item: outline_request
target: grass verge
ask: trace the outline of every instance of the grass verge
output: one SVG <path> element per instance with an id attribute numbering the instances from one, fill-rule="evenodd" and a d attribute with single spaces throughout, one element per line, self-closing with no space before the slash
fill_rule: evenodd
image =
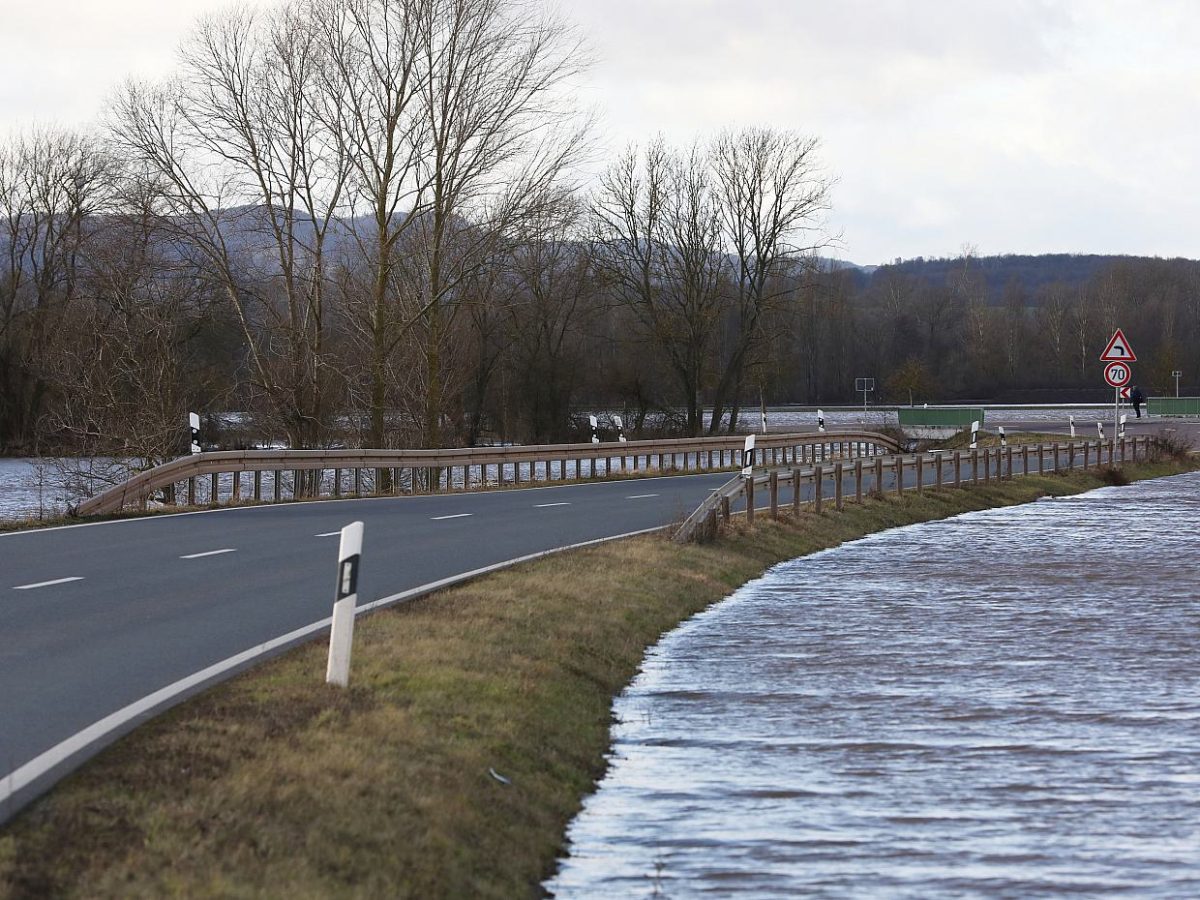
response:
<path id="1" fill-rule="evenodd" d="M 208 692 L 153 721 L 114 745 L 0 831 L 0 897 L 504 897 L 537 896 L 563 847 L 565 827 L 604 770 L 612 699 L 635 674 L 647 647 L 676 624 L 721 598 L 771 565 L 889 527 L 1091 489 L 1106 482 L 1098 475 L 1069 474 L 874 500 L 860 506 L 775 523 L 762 517 L 752 531 L 737 523 L 712 545 L 678 547 L 660 536 L 626 540 L 530 563 L 366 618 L 358 623 L 351 689 L 324 686 L 325 646 L 316 641 Z M 1190 465 L 1167 462 L 1128 468 L 1131 480 L 1179 473 Z"/>

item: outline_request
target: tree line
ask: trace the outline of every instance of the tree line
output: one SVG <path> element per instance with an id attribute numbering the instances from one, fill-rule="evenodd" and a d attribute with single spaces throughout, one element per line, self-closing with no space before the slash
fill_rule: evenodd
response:
<path id="1" fill-rule="evenodd" d="M 0 144 L 0 445 L 7 452 L 106 454 L 156 462 L 183 450 L 187 411 L 242 411 L 250 434 L 296 447 L 469 445 L 491 440 L 542 442 L 578 438 L 580 406 L 623 410 L 635 434 L 653 427 L 691 435 L 736 429 L 746 404 L 853 401 L 855 376 L 876 376 L 891 399 L 983 398 L 1012 388 L 1089 386 L 1105 330 L 1122 323 L 1156 375 L 1196 363 L 1196 266 L 1184 261 L 1123 261 L 1084 281 L 989 290 L 974 254 L 965 252 L 936 283 L 888 266 L 865 276 L 822 261 L 833 183 L 814 137 L 778 128 L 736 128 L 684 147 L 653 137 L 584 175 L 594 150 L 594 124 L 577 100 L 588 52 L 568 22 L 524 0 L 295 0 L 263 11 L 232 10 L 198 21 L 170 80 L 123 84 L 96 130 L 34 129 Z"/>

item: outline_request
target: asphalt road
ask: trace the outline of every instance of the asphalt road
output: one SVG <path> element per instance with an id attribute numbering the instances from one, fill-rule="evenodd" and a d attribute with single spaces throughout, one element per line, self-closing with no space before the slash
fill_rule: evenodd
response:
<path id="1" fill-rule="evenodd" d="M 0 820 L 144 718 L 244 666 L 234 664 L 200 678 L 195 675 L 241 654 L 252 656 L 265 644 L 273 651 L 324 631 L 319 625 L 332 611 L 339 528 L 356 519 L 365 523 L 359 606 L 452 577 L 543 551 L 659 527 L 683 518 L 730 476 L 729 472 L 463 494 L 318 502 L 233 509 L 1 534 L 0 544 Z"/>
<path id="2" fill-rule="evenodd" d="M 442 581 L 541 552 L 661 527 L 687 517 L 709 493 L 732 477 L 726 472 L 460 494 L 316 502 L 232 509 L 0 534 L 0 755 L 0 821 L 139 722 L 265 656 L 325 632 L 333 598 L 339 529 L 356 518 L 366 523 L 358 606 L 396 602 Z M 847 472 L 843 490 L 853 491 L 853 476 Z M 780 504 L 791 503 L 790 490 L 782 490 Z M 895 486 L 888 471 L 884 489 Z"/>

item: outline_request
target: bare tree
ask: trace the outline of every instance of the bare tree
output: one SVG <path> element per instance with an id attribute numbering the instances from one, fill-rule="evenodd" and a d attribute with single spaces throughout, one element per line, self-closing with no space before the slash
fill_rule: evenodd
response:
<path id="1" fill-rule="evenodd" d="M 591 122 L 582 117 L 568 89 L 587 61 L 582 45 L 562 20 L 544 10 L 517 0 L 436 0 L 428 6 L 428 24 L 422 31 L 421 63 L 428 75 L 422 81 L 420 126 L 429 144 L 420 157 L 421 181 L 429 185 L 427 213 L 418 219 L 414 245 L 420 292 L 412 300 L 425 362 L 424 439 L 430 447 L 441 444 L 446 368 L 444 343 L 460 307 L 463 284 L 491 258 L 494 243 L 529 217 L 539 216 L 541 207 L 584 152 Z"/>
<path id="2" fill-rule="evenodd" d="M 345 306 L 364 376 L 360 380 L 363 396 L 350 398 L 357 406 L 366 407 L 369 419 L 365 438 L 368 445 L 381 448 L 392 444 L 386 418 L 400 374 L 394 366 L 396 350 L 410 330 L 412 314 L 400 301 L 395 259 L 406 231 L 428 212 L 428 172 L 418 165 L 429 146 L 421 122 L 421 97 L 430 74 L 422 60 L 433 0 L 326 0 L 313 4 L 313 20 L 329 51 L 324 89 L 330 100 L 324 105 L 326 129 L 341 142 L 351 166 L 348 229 L 358 252 L 343 270 L 342 287 Z"/>
<path id="3" fill-rule="evenodd" d="M 94 137 L 78 132 L 44 129 L 26 134 L 0 150 L 0 250 L 3 254 L 3 271 L 0 275 L 0 447 L 28 444 L 37 440 L 36 429 L 45 406 L 47 386 L 39 367 L 60 306 L 73 298 L 78 280 L 80 254 L 88 235 L 90 217 L 105 209 L 115 165 Z"/>
<path id="4" fill-rule="evenodd" d="M 565 194 L 556 202 L 549 198 L 542 214 L 519 232 L 510 259 L 512 298 L 501 307 L 504 327 L 502 331 L 514 394 L 513 403 L 526 427 L 528 439 L 540 444 L 564 438 L 569 427 L 571 402 L 582 383 L 581 363 L 597 301 L 590 260 L 581 237 L 586 213 L 578 199 Z"/>
<path id="5" fill-rule="evenodd" d="M 697 146 L 684 154 L 672 153 L 660 138 L 641 152 L 631 147 L 605 174 L 594 199 L 595 234 L 593 254 L 596 267 L 614 301 L 631 310 L 643 340 L 662 353 L 676 381 L 687 416 L 686 427 L 689 434 L 699 434 L 703 426 L 700 393 L 709 369 L 717 327 L 726 302 L 728 263 L 723 253 L 720 212 L 710 187 L 708 160 Z"/>
<path id="6" fill-rule="evenodd" d="M 144 167 L 146 176 L 162 184 L 182 251 L 204 262 L 204 269 L 220 288 L 239 320 L 253 382 L 264 397 L 268 418 L 282 428 L 292 446 L 308 446 L 324 440 L 333 406 L 326 395 L 337 375 L 327 345 L 328 239 L 343 200 L 350 166 L 344 143 L 328 130 L 326 47 L 319 32 L 309 27 L 306 7 L 293 3 L 260 15 L 238 9 L 202 20 L 183 51 L 181 75 L 175 81 L 155 87 L 128 83 L 114 102 L 113 130 L 117 143 Z"/>
<path id="7" fill-rule="evenodd" d="M 782 277 L 787 266 L 829 244 L 821 219 L 830 206 L 831 179 L 819 164 L 819 140 L 798 133 L 765 128 L 750 128 L 721 134 L 713 146 L 713 167 L 725 242 L 734 259 L 734 298 L 732 338 L 715 390 L 710 433 L 718 432 L 726 408 L 732 406 L 729 429 L 736 428 L 736 409 L 745 368 L 760 336 L 759 325 L 764 313 L 786 293 L 786 282 Z"/>

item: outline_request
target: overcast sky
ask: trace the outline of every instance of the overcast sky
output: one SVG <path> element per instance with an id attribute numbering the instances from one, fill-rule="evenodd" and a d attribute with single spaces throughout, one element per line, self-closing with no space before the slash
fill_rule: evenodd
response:
<path id="1" fill-rule="evenodd" d="M 730 125 L 765 124 L 819 136 L 828 168 L 839 178 L 829 225 L 844 236 L 840 257 L 873 264 L 897 257 L 956 255 L 965 243 L 983 253 L 1088 252 L 1200 257 L 1196 236 L 1200 231 L 1200 3 L 1188 0 L 559 0 L 558 5 L 589 39 L 597 59 L 584 96 L 603 113 L 602 139 L 611 151 L 659 132 L 683 143 Z M 96 117 L 112 87 L 128 74 L 152 76 L 170 72 L 175 47 L 197 14 L 228 5 L 222 0 L 0 0 L 0 133 L 42 122 L 83 125 Z"/>

